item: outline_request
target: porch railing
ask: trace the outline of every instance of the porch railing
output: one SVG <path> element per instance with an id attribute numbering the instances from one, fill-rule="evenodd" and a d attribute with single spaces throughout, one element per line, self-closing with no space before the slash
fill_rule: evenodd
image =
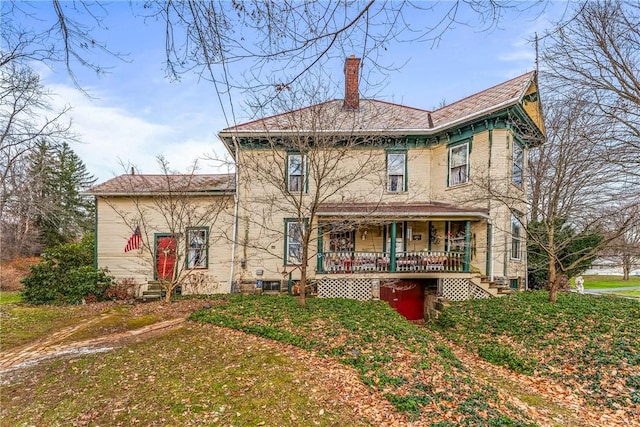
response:
<path id="1" fill-rule="evenodd" d="M 322 270 L 318 273 L 355 273 L 378 272 L 386 273 L 397 272 L 463 272 L 467 270 L 464 264 L 464 253 L 460 252 L 432 251 L 408 251 L 404 252 L 396 252 L 395 263 L 392 263 L 388 252 L 324 252 L 320 254 Z"/>

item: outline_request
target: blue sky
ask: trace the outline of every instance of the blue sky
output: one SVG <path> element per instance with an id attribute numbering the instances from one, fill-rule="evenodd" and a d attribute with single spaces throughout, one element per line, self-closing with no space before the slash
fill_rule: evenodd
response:
<path id="1" fill-rule="evenodd" d="M 133 18 L 128 1 L 109 4 L 105 23 L 109 28 L 100 34 L 112 51 L 127 53 L 127 61 L 103 58 L 110 68 L 107 73 L 99 77 L 90 71 L 77 68 L 79 81 L 91 98 L 77 91 L 63 66 L 47 67 L 42 64 L 31 64 L 41 74 L 44 85 L 56 94 L 55 104 L 70 105 L 73 128 L 83 142 L 71 145 L 85 163 L 89 171 L 101 182 L 124 172 L 121 163 L 134 163 L 140 173 L 159 173 L 154 157 L 161 154 L 167 158 L 173 168 L 184 171 L 193 160 L 213 152 L 223 153 L 224 149 L 217 139 L 217 132 L 227 126 L 213 85 L 190 74 L 177 83 L 166 78 L 163 66 L 165 45 L 163 28 L 160 24 Z M 461 25 L 446 33 L 438 45 L 417 42 L 392 44 L 380 54 L 379 60 L 387 64 L 405 65 L 387 76 L 384 85 L 365 91 L 364 96 L 426 109 L 436 108 L 444 101 L 450 103 L 536 68 L 534 47 L 528 41 L 536 31 L 539 35 L 563 14 L 566 3 L 549 3 L 543 12 L 518 17 L 510 15 L 491 31 L 481 31 Z M 337 86 L 337 97 L 341 97 L 343 60 L 335 60 L 326 72 L 330 73 Z M 50 18 L 53 12 L 50 2 L 35 2 L 29 6 L 45 19 Z M 242 97 L 236 96 L 234 102 L 237 119 L 240 123 L 249 119 Z M 200 173 L 220 172 L 211 162 L 200 161 Z M 431 19 L 417 14 L 410 18 L 417 21 Z M 383 75 L 376 75 L 373 80 L 383 81 Z"/>

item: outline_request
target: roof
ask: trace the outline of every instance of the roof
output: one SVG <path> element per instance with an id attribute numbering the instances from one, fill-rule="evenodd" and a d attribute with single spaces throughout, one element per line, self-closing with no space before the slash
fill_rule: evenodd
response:
<path id="1" fill-rule="evenodd" d="M 466 218 L 475 217 L 488 217 L 488 210 L 483 208 L 459 206 L 442 203 L 327 203 L 319 205 L 317 215 L 323 217 L 333 216 L 346 217 L 368 216 L 379 217 L 396 217 L 400 218 L 415 217 L 462 217 Z"/>
<path id="2" fill-rule="evenodd" d="M 382 101 L 365 99 L 360 100 L 360 107 L 356 110 L 344 110 L 342 100 L 334 100 L 285 113 L 264 118 L 224 129 L 220 132 L 221 136 L 252 134 L 324 131 L 341 132 L 369 132 L 373 130 L 388 133 L 435 133 L 460 123 L 498 111 L 520 102 L 536 77 L 536 72 L 532 71 L 436 110 L 430 111 Z M 326 123 L 331 123 L 331 129 L 326 129 Z"/>
<path id="3" fill-rule="evenodd" d="M 213 193 L 226 193 L 235 191 L 235 174 L 172 174 L 168 175 L 126 174 L 118 176 L 87 190 L 86 194 L 99 196 L 114 195 L 133 195 L 158 194 L 175 192 L 192 194 Z"/>

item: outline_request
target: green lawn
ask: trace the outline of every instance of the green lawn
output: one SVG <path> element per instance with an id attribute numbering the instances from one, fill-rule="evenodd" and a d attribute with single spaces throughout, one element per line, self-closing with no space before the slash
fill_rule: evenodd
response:
<path id="1" fill-rule="evenodd" d="M 621 276 L 606 276 L 595 275 L 591 276 L 583 276 L 584 280 L 584 285 L 585 289 L 601 289 L 625 287 L 640 287 L 640 276 L 631 276 L 628 281 L 623 280 Z"/>
<path id="2" fill-rule="evenodd" d="M 616 290 L 615 295 L 619 295 L 633 297 L 640 298 L 640 290 L 629 290 L 625 291 L 617 291 Z"/>
<path id="3" fill-rule="evenodd" d="M 22 301 L 22 296 L 20 291 L 0 291 L 0 305 L 17 303 Z"/>

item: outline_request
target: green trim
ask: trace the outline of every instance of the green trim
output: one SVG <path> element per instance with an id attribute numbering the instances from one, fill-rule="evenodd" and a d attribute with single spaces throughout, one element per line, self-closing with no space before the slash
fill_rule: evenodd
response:
<path id="1" fill-rule="evenodd" d="M 386 176 L 385 191 L 396 193 L 403 193 L 408 191 L 408 149 L 388 148 L 385 153 L 386 163 Z M 401 153 L 404 157 L 403 187 L 401 191 L 393 191 L 389 189 L 389 155 L 396 155 Z"/>
<path id="2" fill-rule="evenodd" d="M 487 224 L 487 229 L 486 262 L 485 269 L 486 267 L 485 275 L 489 276 L 491 272 L 492 245 L 492 224 L 488 223 Z"/>
<path id="3" fill-rule="evenodd" d="M 205 230 L 205 239 L 204 243 L 205 247 L 205 267 L 190 267 L 196 269 L 201 269 L 201 270 L 209 268 L 208 262 L 209 248 L 210 244 L 209 243 L 210 239 L 209 228 L 208 226 L 194 226 L 192 227 L 186 227 L 185 232 L 186 237 L 185 240 L 185 268 L 189 269 L 189 249 L 190 251 L 189 242 L 189 231 L 196 230 Z"/>
<path id="4" fill-rule="evenodd" d="M 384 135 L 357 137 L 347 136 L 335 143 L 339 145 L 348 145 L 354 148 L 371 149 L 372 147 L 406 149 L 424 147 L 446 143 L 454 143 L 459 140 L 469 138 L 478 133 L 491 129 L 509 129 L 507 122 L 514 119 L 511 115 L 528 126 L 532 126 L 536 133 L 533 140 L 527 140 L 525 146 L 539 143 L 545 136 L 528 115 L 521 104 L 512 106 L 440 132 L 431 134 L 425 129 L 425 134 L 409 135 Z M 238 136 L 236 140 L 242 149 L 272 149 L 279 146 L 286 151 L 291 145 L 292 138 L 287 136 L 271 138 Z M 233 147 L 229 137 L 223 137 L 228 147 Z M 311 137 L 308 145 L 313 145 Z"/>
<path id="5" fill-rule="evenodd" d="M 303 194 L 308 194 L 308 162 L 307 155 L 302 153 L 299 151 L 288 151 L 286 159 L 285 176 L 285 185 L 288 192 L 293 194 L 299 192 L 295 191 L 295 192 L 290 190 L 289 176 L 290 158 L 293 156 L 300 156 L 302 163 L 302 182 Z"/>
<path id="6" fill-rule="evenodd" d="M 390 230 L 390 246 L 389 250 L 390 256 L 390 261 L 389 272 L 396 272 L 396 222 L 392 220 Z"/>
<path id="7" fill-rule="evenodd" d="M 284 248 L 283 265 L 299 265 L 306 260 L 303 260 L 299 263 L 290 263 L 288 255 L 288 227 L 289 223 L 296 223 L 300 224 L 297 218 L 284 218 Z M 305 243 L 301 240 L 300 244 L 302 245 Z M 302 226 L 305 226 L 304 222 Z"/>
<path id="8" fill-rule="evenodd" d="M 454 143 L 448 144 L 447 147 L 448 152 L 447 167 L 447 188 L 452 188 L 469 183 L 470 181 L 471 170 L 470 168 L 471 146 L 471 139 L 465 139 Z M 451 175 L 451 153 L 453 149 L 463 146 L 463 145 L 467 145 L 466 156 L 466 181 L 462 183 L 451 185 L 450 179 Z"/>
<path id="9" fill-rule="evenodd" d="M 468 219 L 465 223 L 465 246 L 464 257 L 463 272 L 469 272 L 470 268 L 471 240 L 471 223 Z"/>
<path id="10" fill-rule="evenodd" d="M 317 227 L 317 234 L 318 232 L 317 241 L 317 273 L 324 273 L 323 266 L 323 226 L 319 223 Z"/>
<path id="11" fill-rule="evenodd" d="M 98 269 L 98 200 L 97 196 L 94 196 L 94 256 L 93 267 L 96 272 Z"/>

